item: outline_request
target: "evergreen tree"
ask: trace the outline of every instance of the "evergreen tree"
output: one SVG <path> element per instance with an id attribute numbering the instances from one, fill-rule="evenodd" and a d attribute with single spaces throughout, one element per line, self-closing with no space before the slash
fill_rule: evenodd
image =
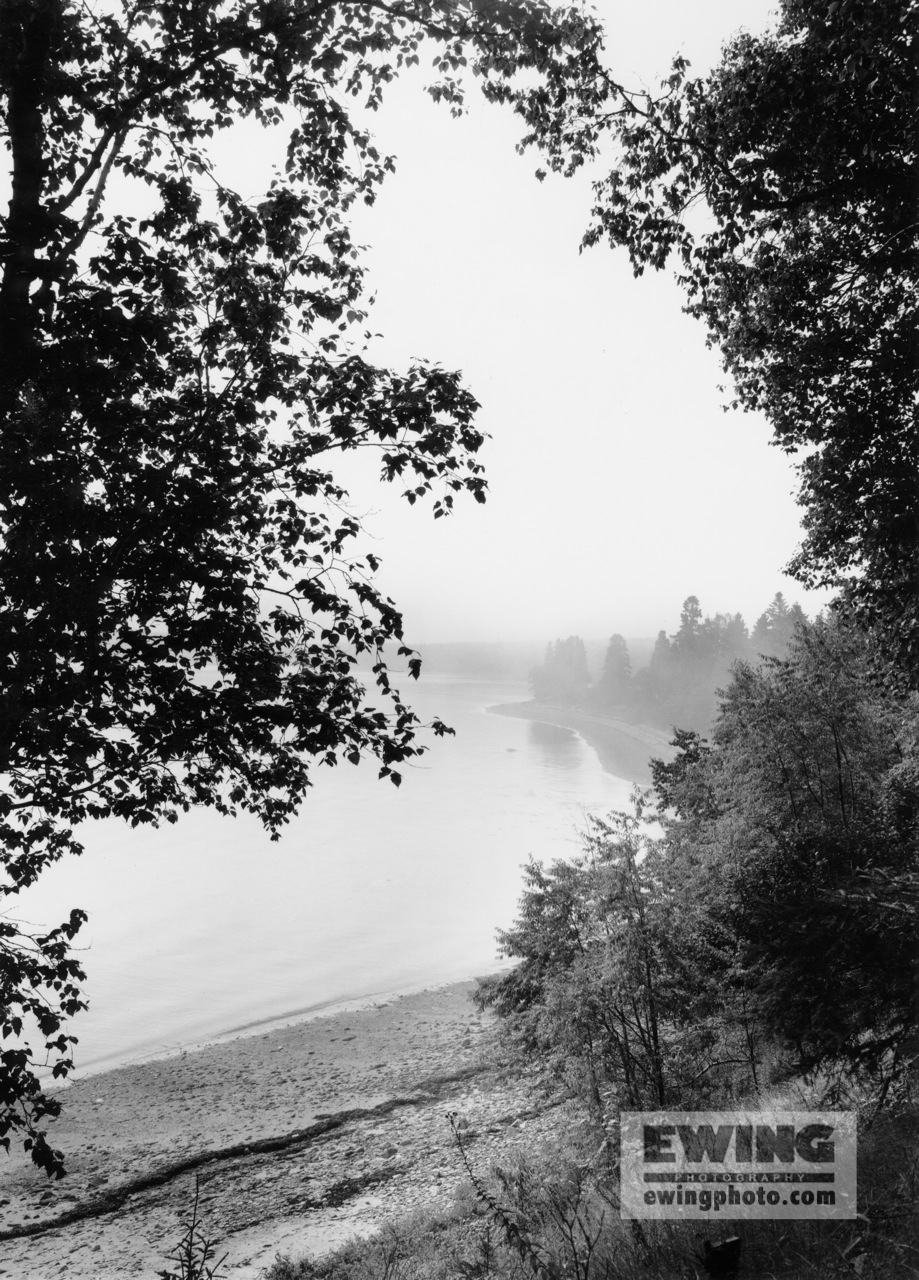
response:
<path id="1" fill-rule="evenodd" d="M 635 703 L 641 714 L 658 721 L 662 716 L 666 723 L 666 715 L 663 709 L 666 703 L 669 688 L 672 662 L 671 642 L 663 629 L 658 632 L 648 664 L 635 673 L 632 686 Z"/>
<path id="2" fill-rule="evenodd" d="M 630 659 L 627 644 L 623 637 L 617 633 L 611 637 L 605 654 L 603 668 L 599 679 L 594 687 L 594 699 L 601 708 L 612 708 L 625 703 L 630 697 L 632 684 Z"/>
<path id="3" fill-rule="evenodd" d="M 795 635 L 798 626 L 805 621 L 805 615 L 798 603 L 788 606 L 782 593 L 778 592 L 762 615 L 757 620 L 751 638 L 751 646 L 755 655 L 780 658 L 784 656 Z"/>
<path id="4" fill-rule="evenodd" d="M 534 698 L 538 701 L 552 701 L 576 705 L 581 704 L 586 698 L 590 684 L 586 650 L 583 640 L 577 636 L 571 636 L 548 645 L 544 664 L 530 673 L 530 685 Z"/>
<path id="5" fill-rule="evenodd" d="M 679 630 L 672 638 L 673 647 L 679 657 L 685 663 L 703 655 L 703 617 L 700 602 L 696 596 L 692 595 L 684 601 L 681 611 Z"/>

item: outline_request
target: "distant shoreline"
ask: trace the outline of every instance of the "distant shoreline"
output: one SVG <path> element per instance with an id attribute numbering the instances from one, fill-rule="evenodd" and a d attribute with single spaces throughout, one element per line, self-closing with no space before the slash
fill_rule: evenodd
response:
<path id="1" fill-rule="evenodd" d="M 621 778 L 643 785 L 651 784 L 651 775 L 649 761 L 651 757 L 669 758 L 673 754 L 669 731 L 642 723 L 634 723 L 611 717 L 606 717 L 563 705 L 532 701 L 497 705 L 486 708 L 488 712 L 567 728 L 579 734 L 595 752 L 604 770 Z"/>

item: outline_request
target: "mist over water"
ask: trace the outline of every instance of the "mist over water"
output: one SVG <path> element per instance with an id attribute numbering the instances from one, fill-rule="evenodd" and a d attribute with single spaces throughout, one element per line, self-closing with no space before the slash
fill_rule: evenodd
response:
<path id="1" fill-rule="evenodd" d="M 52 868 L 20 902 L 19 914 L 41 924 L 56 923 L 74 906 L 87 910 L 91 918 L 80 935 L 91 1010 L 75 1019 L 77 1073 L 166 1052 L 251 1025 L 374 994 L 465 978 L 497 968 L 496 928 L 511 924 L 521 889 L 521 866 L 530 854 L 545 860 L 574 853 L 585 813 L 627 808 L 631 782 L 603 771 L 593 751 L 571 730 L 486 713 L 486 706 L 527 699 L 524 684 L 427 675 L 411 691 L 411 703 L 424 720 L 438 714 L 456 729 L 456 737 L 435 741 L 420 765 L 405 770 L 401 789 L 377 780 L 374 763 L 317 770 L 314 791 L 279 843 L 270 842 L 254 818 L 230 820 L 200 810 L 157 832 L 101 822 L 85 829 L 86 855 Z"/>

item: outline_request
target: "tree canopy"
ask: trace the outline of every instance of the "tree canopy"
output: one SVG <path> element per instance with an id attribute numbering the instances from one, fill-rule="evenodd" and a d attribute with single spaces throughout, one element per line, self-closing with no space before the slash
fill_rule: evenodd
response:
<path id="1" fill-rule="evenodd" d="M 859 629 L 832 618 L 800 626 L 786 662 L 771 660 L 758 669 L 740 662 L 726 691 L 709 746 L 692 734 L 677 735 L 678 756 L 671 762 L 654 761 L 655 788 L 668 812 L 663 820 L 671 883 L 687 919 L 695 915 L 731 944 L 731 970 L 723 975 L 727 985 L 740 984 L 755 1005 L 761 1030 L 786 1048 L 797 1072 L 832 1069 L 875 1077 L 875 1082 L 901 1077 L 917 1014 L 915 927 L 917 871 L 916 698 L 895 693 L 878 681 L 870 643 Z"/>
<path id="2" fill-rule="evenodd" d="M 363 270 L 347 221 L 355 201 L 371 202 L 392 164 L 361 123 L 402 68 L 431 59 L 433 96 L 459 112 L 468 70 L 491 101 L 509 104 L 527 120 L 594 73 L 598 31 L 576 11 L 535 3 L 329 3 L 310 0 L 123 0 L 97 9 L 68 0 L 0 0 L 0 118 L 9 170 L 11 201 L 0 223 L 0 835 L 6 897 L 29 885 L 49 862 L 79 848 L 76 823 L 114 815 L 134 824 L 170 820 L 194 803 L 255 812 L 274 835 L 301 803 L 317 764 L 377 757 L 381 774 L 399 783 L 398 765 L 423 751 L 418 721 L 390 680 L 383 647 L 394 642 L 414 677 L 420 662 L 403 643 L 401 614 L 373 583 L 376 558 L 355 551 L 359 527 L 335 474 L 335 457 L 361 446 L 378 450 L 382 479 L 399 483 L 410 504 L 431 496 L 435 517 L 448 513 L 457 494 L 485 497 L 475 399 L 459 373 L 420 363 L 401 371 L 376 366 L 368 355 Z M 5 1038 L 38 1027 L 40 1051 L 60 1076 L 72 1068 L 64 1017 L 80 1008 L 80 970 L 67 949 L 82 916 L 76 911 L 60 930 L 28 938 L 12 920 L 0 920 L 0 1024 Z M 51 1173 L 62 1166 L 35 1123 L 58 1105 L 42 1093 L 29 1045 L 0 1053 L 0 1143 L 21 1129 L 36 1161 Z M 259 122 L 279 152 L 269 188 L 249 199 L 228 187 L 208 155 L 210 140 L 242 118 Z"/>
<path id="3" fill-rule="evenodd" d="M 586 127 L 579 128 L 573 114 L 551 157 L 556 168 L 574 167 L 615 145 L 614 168 L 597 185 L 593 222 L 584 241 L 626 246 L 636 273 L 674 263 L 691 313 L 703 321 L 735 385 L 734 403 L 766 414 L 779 447 L 798 456 L 805 539 L 789 568 L 803 583 L 841 588 L 865 623 L 881 626 L 915 681 L 919 676 L 919 523 L 916 308 L 919 226 L 917 215 L 917 0 L 782 0 L 776 29 L 733 39 L 710 75 L 693 78 L 685 61 L 677 59 L 659 94 L 632 93 L 607 78 Z"/>

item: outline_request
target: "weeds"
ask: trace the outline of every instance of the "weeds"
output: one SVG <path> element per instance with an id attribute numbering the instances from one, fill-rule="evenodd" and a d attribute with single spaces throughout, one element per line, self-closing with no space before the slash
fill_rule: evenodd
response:
<path id="1" fill-rule="evenodd" d="M 550 1270 L 529 1239 L 521 1231 L 519 1226 L 477 1177 L 467 1157 L 456 1121 L 456 1113 L 450 1111 L 447 1117 L 459 1155 L 476 1195 L 496 1221 L 511 1248 L 515 1251 L 537 1280 L 554 1280 Z"/>
<path id="2" fill-rule="evenodd" d="M 859 1218 L 853 1221 L 778 1221 L 702 1223 L 624 1221 L 620 1218 L 616 1180 L 587 1132 L 579 1146 L 571 1137 L 486 1172 L 475 1167 L 453 1117 L 450 1127 L 469 1180 L 450 1210 L 417 1214 L 389 1225 L 376 1237 L 351 1243 L 331 1256 L 310 1263 L 279 1260 L 265 1280 L 705 1280 L 713 1276 L 730 1277 L 740 1251 L 738 1280 L 919 1280 L 919 1221 L 914 1211 L 919 1187 L 919 1113 L 902 1111 L 872 1122 L 859 1137 Z M 742 1247 L 723 1237 L 739 1237 Z"/>
<path id="3" fill-rule="evenodd" d="M 228 1255 L 224 1255 L 214 1262 L 216 1250 L 214 1242 L 202 1232 L 199 1216 L 199 1202 L 200 1190 L 199 1181 L 196 1176 L 194 1199 L 191 1214 L 186 1224 L 184 1235 L 166 1260 L 176 1265 L 174 1269 L 164 1269 L 158 1272 L 158 1280 L 220 1280 L 220 1270 Z"/>

